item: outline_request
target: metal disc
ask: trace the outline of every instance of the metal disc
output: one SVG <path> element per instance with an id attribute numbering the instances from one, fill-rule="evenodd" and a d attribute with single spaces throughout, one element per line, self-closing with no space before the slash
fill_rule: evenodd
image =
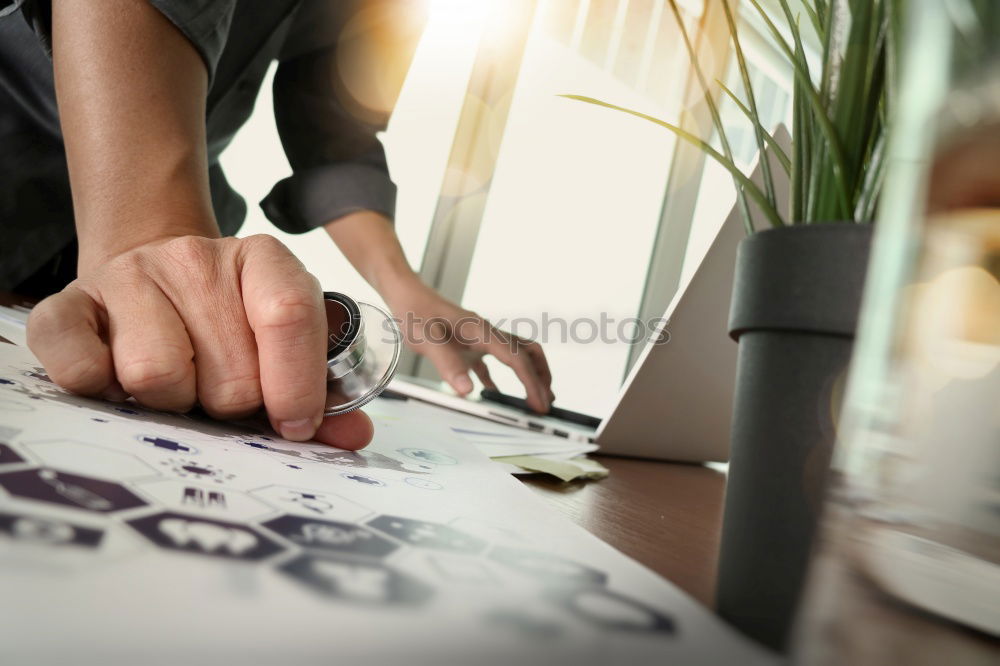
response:
<path id="1" fill-rule="evenodd" d="M 332 344 L 329 351 L 337 350 L 337 354 L 328 354 L 328 376 L 325 415 L 341 414 L 360 408 L 376 397 L 386 386 L 393 377 L 400 356 L 401 334 L 391 315 L 376 306 L 358 302 L 359 325 L 355 336 L 353 330 L 347 345 Z M 337 306 L 327 303 L 328 323 L 339 323 L 343 315 Z"/>

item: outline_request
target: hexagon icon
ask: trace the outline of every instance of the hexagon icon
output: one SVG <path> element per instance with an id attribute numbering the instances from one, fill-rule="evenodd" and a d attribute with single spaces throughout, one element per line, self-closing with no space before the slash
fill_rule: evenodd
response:
<path id="1" fill-rule="evenodd" d="M 365 557 L 381 558 L 398 549 L 398 545 L 387 539 L 355 524 L 285 515 L 262 524 L 266 528 L 303 548 L 307 548 Z"/>
<path id="2" fill-rule="evenodd" d="M 329 598 L 345 602 L 381 606 L 412 606 L 422 604 L 431 598 L 433 591 L 429 586 L 407 575 L 378 562 L 353 561 L 328 554 L 305 554 L 282 565 L 279 570 L 300 583 Z"/>
<path id="3" fill-rule="evenodd" d="M 585 588 L 550 590 L 546 595 L 550 600 L 577 618 L 600 629 L 634 632 L 675 633 L 675 624 L 672 618 L 637 600 L 603 588 Z"/>
<path id="4" fill-rule="evenodd" d="M 134 487 L 141 493 L 167 508 L 227 520 L 246 520 L 274 513 L 274 508 L 242 492 L 214 485 L 210 486 L 177 479 L 154 479 L 133 483 Z"/>
<path id="5" fill-rule="evenodd" d="M 10 446 L 5 444 L 0 443 L 0 465 L 11 465 L 25 462 L 24 458 Z"/>
<path id="6" fill-rule="evenodd" d="M 172 512 L 164 512 L 128 521 L 127 524 L 158 546 L 165 549 L 233 560 L 259 561 L 284 550 L 282 546 L 247 525 Z"/>
<path id="7" fill-rule="evenodd" d="M 46 466 L 77 472 L 88 475 L 103 476 L 114 478 L 142 477 L 157 474 L 156 470 L 131 454 L 105 448 L 98 445 L 76 440 L 61 439 L 26 443 L 22 445 Z"/>
<path id="8" fill-rule="evenodd" d="M 607 574 L 598 570 L 562 557 L 540 552 L 504 547 L 494 547 L 489 554 L 489 558 L 515 571 L 538 579 L 547 584 L 578 585 L 601 585 L 607 581 Z"/>
<path id="9" fill-rule="evenodd" d="M 319 518 L 335 519 L 355 522 L 373 513 L 368 508 L 332 493 L 286 486 L 274 485 L 251 491 L 252 495 L 259 498 L 286 513 Z"/>
<path id="10" fill-rule="evenodd" d="M 100 530 L 75 524 L 61 519 L 0 512 L 0 534 L 16 542 L 50 546 L 70 545 L 90 549 L 97 549 L 101 543 L 104 533 Z"/>
<path id="11" fill-rule="evenodd" d="M 505 582 L 495 569 L 496 565 L 481 557 L 474 557 L 415 548 L 409 548 L 393 556 L 390 561 L 401 569 L 408 571 L 423 580 L 432 581 L 449 585 L 464 585 L 480 587 L 496 587 Z"/>
<path id="12" fill-rule="evenodd" d="M 465 554 L 476 554 L 485 549 L 487 542 L 466 534 L 446 525 L 389 515 L 381 515 L 366 524 L 372 528 L 401 541 L 419 547 Z"/>
<path id="13" fill-rule="evenodd" d="M 119 483 L 45 468 L 10 472 L 0 474 L 0 485 L 11 495 L 37 501 L 55 504 L 98 513 L 108 513 L 143 506 L 147 503 Z"/>

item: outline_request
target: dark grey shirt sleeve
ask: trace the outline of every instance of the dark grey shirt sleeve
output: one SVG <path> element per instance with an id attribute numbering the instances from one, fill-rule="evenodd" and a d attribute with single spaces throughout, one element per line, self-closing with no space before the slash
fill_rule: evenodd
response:
<path id="1" fill-rule="evenodd" d="M 353 113 L 340 97 L 345 93 L 337 89 L 337 38 L 354 10 L 363 2 L 318 3 L 306 1 L 303 5 L 290 29 L 275 78 L 273 93 L 275 118 L 281 141 L 293 171 L 293 175 L 279 182 L 261 203 L 262 210 L 277 227 L 291 233 L 301 233 L 358 210 L 374 210 L 392 219 L 395 211 L 396 188 L 389 176 L 384 149 L 376 134 L 386 128 L 389 114 Z M 336 11 L 336 15 L 315 15 L 321 6 Z"/>
<path id="2" fill-rule="evenodd" d="M 210 84 L 225 45 L 237 0 L 147 0 L 184 34 L 196 49 L 206 65 Z M 46 50 L 51 57 L 51 0 L 0 0 L 0 18 L 19 10 L 38 35 Z"/>
<path id="3" fill-rule="evenodd" d="M 205 63 L 208 71 L 210 86 L 227 39 L 237 0 L 148 0 L 156 8 L 182 32 L 194 46 Z"/>

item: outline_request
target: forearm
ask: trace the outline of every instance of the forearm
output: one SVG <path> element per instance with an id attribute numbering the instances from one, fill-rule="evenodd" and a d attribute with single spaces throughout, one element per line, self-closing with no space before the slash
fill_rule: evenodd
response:
<path id="1" fill-rule="evenodd" d="M 83 275 L 109 258 L 150 241 L 185 235 L 218 236 L 208 185 L 205 131 L 206 67 L 185 37 L 145 0 L 94 3 L 89 0 L 56 0 L 52 6 L 53 54 L 56 90 L 72 188 L 75 220 L 80 244 L 80 270 Z"/>
<path id="2" fill-rule="evenodd" d="M 424 288 L 422 283 L 407 261 L 392 224 L 387 218 L 373 211 L 365 210 L 349 214 L 325 225 L 326 230 L 344 255 L 364 279 L 392 306 L 400 292 Z"/>

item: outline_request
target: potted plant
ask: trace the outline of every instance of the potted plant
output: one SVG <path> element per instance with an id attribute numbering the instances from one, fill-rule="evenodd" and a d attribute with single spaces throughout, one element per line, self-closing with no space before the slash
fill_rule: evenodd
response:
<path id="1" fill-rule="evenodd" d="M 777 0 L 770 12 L 757 0 L 747 0 L 789 63 L 794 76 L 791 155 L 762 127 L 738 28 L 735 0 L 711 0 L 705 8 L 724 11 L 743 89 L 742 98 L 719 81 L 715 90 L 731 99 L 751 124 L 760 154 L 770 153 L 789 180 L 788 218 L 782 216 L 776 200 L 772 159 L 760 159 L 762 186 L 736 167 L 712 88 L 704 76 L 675 0 L 669 0 L 718 136 L 720 149 L 676 125 L 627 108 L 580 95 L 565 96 L 624 112 L 658 124 L 698 147 L 732 174 L 748 236 L 739 246 L 729 328 L 739 345 L 730 463 L 716 598 L 718 612 L 746 633 L 775 648 L 783 648 L 801 588 L 834 439 L 840 387 L 850 355 L 870 247 L 871 225 L 883 180 L 887 126 L 893 98 L 894 36 L 902 11 L 899 0 L 801 0 L 801 15 L 794 14 L 789 0 Z M 808 22 L 822 48 L 819 71 L 807 61 L 802 21 Z M 767 221 L 768 229 L 758 229 L 749 209 L 751 200 Z"/>

